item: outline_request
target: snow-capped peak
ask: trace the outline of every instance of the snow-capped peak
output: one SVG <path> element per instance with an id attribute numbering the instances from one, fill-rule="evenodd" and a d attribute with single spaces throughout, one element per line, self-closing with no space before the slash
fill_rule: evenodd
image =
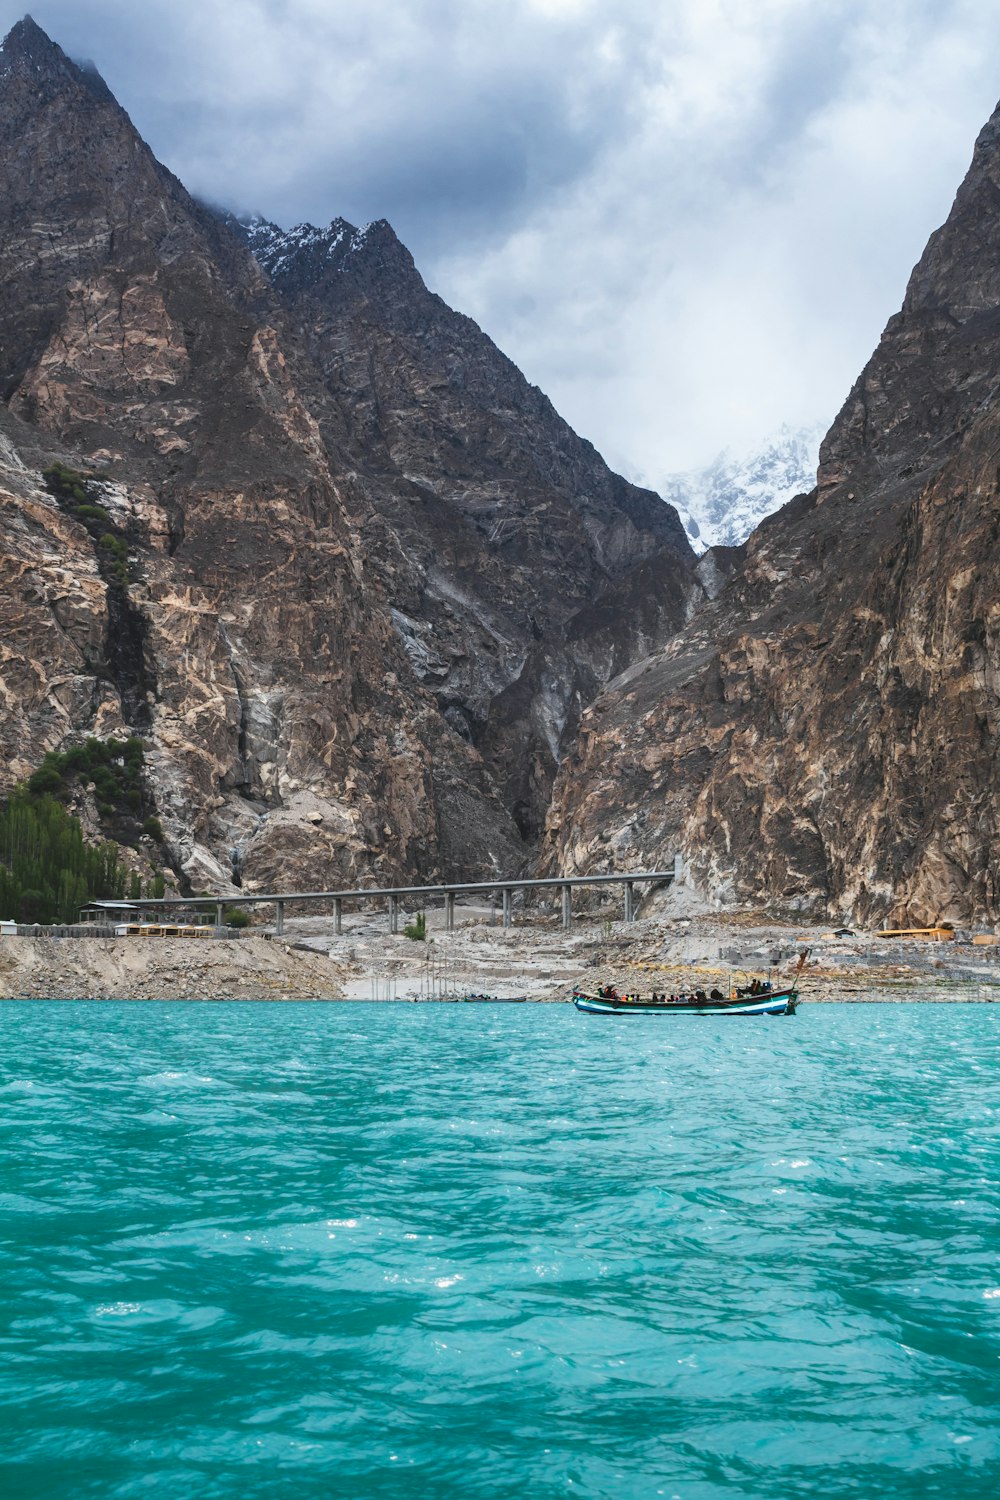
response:
<path id="1" fill-rule="evenodd" d="M 736 456 L 727 448 L 707 468 L 667 475 L 656 488 L 663 497 L 676 507 L 696 549 L 720 545 L 737 545 L 745 540 L 761 521 L 796 496 L 815 487 L 819 445 L 826 428 L 819 424 L 796 430 L 784 425 L 749 455 Z"/>
<path id="2" fill-rule="evenodd" d="M 364 249 L 371 232 L 381 221 L 374 221 L 357 228 L 342 218 L 336 218 L 324 229 L 308 223 L 300 223 L 287 231 L 259 214 L 240 217 L 239 221 L 250 249 L 257 261 L 274 280 L 304 257 L 315 265 L 317 261 L 335 261 L 339 269 L 345 269 L 349 256 Z"/>

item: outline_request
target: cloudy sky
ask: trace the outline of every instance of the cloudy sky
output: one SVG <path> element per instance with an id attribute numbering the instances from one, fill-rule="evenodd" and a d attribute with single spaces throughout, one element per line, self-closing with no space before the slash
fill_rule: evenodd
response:
<path id="1" fill-rule="evenodd" d="M 665 473 L 709 462 L 725 445 L 744 452 L 783 423 L 829 423 L 894 309 L 929 233 L 946 215 L 977 135 L 1000 95 L 1000 6 L 988 0 L 246 0 L 30 0 L 33 17 L 74 57 L 92 59 L 155 151 L 191 190 L 229 207 L 261 211 L 281 223 L 388 217 L 413 252 L 430 286 L 481 324 L 617 468 L 655 484 Z M 3 33 L 25 9 L 0 0 Z"/>

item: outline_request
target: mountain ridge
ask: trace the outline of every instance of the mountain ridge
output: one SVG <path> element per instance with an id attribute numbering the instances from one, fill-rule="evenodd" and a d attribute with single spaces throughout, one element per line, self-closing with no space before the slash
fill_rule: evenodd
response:
<path id="1" fill-rule="evenodd" d="M 158 162 L 104 87 L 26 21 L 0 58 L 0 124 L 19 147 L 0 161 L 0 739 L 2 791 L 55 748 L 141 729 L 166 852 L 181 884 L 225 890 L 510 875 L 538 860 L 542 872 L 593 873 L 684 857 L 691 881 L 709 898 L 898 921 L 1000 920 L 1000 817 L 992 792 L 1000 759 L 1000 388 L 1000 112 L 983 129 L 951 213 L 916 265 L 903 302 L 821 444 L 815 485 L 760 522 L 746 541 L 695 558 L 674 509 L 612 472 L 478 327 L 431 292 L 389 224 L 278 227 L 206 209 Z"/>
<path id="2" fill-rule="evenodd" d="M 432 704 L 410 673 L 375 586 L 365 586 L 349 478 L 333 470 L 310 408 L 312 372 L 263 275 L 245 247 L 157 163 L 116 104 L 99 98 L 53 45 L 45 90 L 37 94 L 38 36 L 27 51 L 15 45 L 0 80 L 0 110 L 19 125 L 20 151 L 0 168 L 3 223 L 0 334 L 11 357 L 6 431 L 24 466 L 10 471 L 4 553 L 7 637 L 26 643 L 33 664 L 16 712 L 1 725 L 10 775 L 25 774 L 48 749 L 95 730 L 126 733 L 129 696 L 115 676 L 112 643 L 117 615 L 128 612 L 145 644 L 151 771 L 172 861 L 180 879 L 196 884 L 269 884 L 310 870 L 325 882 L 379 870 L 397 876 L 438 871 L 450 810 L 438 787 L 456 778 L 471 809 L 451 843 L 475 866 L 493 844 L 505 859 L 518 844 L 477 757 L 433 718 Z M 93 476 L 99 509 L 121 518 L 114 537 L 130 554 L 126 583 L 106 582 L 87 527 L 47 498 L 38 474 L 52 456 Z M 27 597 L 17 579 L 34 579 Z"/>
<path id="3" fill-rule="evenodd" d="M 0 722 L 6 786 L 64 743 L 141 728 L 166 849 L 182 885 L 229 889 L 516 872 L 531 857 L 559 760 L 586 703 L 614 671 L 673 632 L 699 589 L 684 532 L 672 511 L 612 473 L 473 324 L 430 293 L 388 224 L 375 222 L 339 280 L 313 266 L 303 242 L 272 284 L 230 218 L 195 202 L 139 138 L 121 107 L 31 22 L 12 31 L 0 73 L 0 117 L 20 149 L 0 164 L 0 334 L 4 363 L 0 635 L 18 645 L 6 668 L 17 687 Z M 41 479 L 54 460 L 76 475 L 59 501 Z M 135 642 L 126 684 L 115 644 L 125 618 Z M 607 591 L 634 600 L 625 624 L 601 603 Z M 105 564 L 104 536 L 121 562 L 116 573 Z"/>

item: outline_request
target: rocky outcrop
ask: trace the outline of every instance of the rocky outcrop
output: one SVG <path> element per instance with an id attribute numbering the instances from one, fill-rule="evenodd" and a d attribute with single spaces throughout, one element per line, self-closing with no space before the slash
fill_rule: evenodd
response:
<path id="1" fill-rule="evenodd" d="M 822 446 L 817 488 L 764 523 L 747 544 L 744 567 L 674 642 L 622 675 L 584 718 L 576 751 L 564 764 L 549 817 L 545 864 L 581 870 L 623 867 L 683 850 L 693 879 L 721 902 L 731 898 L 918 922 L 1000 918 L 997 812 L 993 795 L 1000 730 L 998 518 L 1000 413 L 996 373 L 1000 365 L 1000 114 L 984 130 L 948 221 L 932 238 L 911 279 L 905 300 Z"/>

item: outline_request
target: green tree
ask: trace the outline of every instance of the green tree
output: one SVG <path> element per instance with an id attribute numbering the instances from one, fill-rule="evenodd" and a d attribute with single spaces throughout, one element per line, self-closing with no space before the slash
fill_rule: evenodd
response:
<path id="1" fill-rule="evenodd" d="M 52 795 L 33 796 L 25 785 L 15 790 L 0 808 L 0 914 L 29 924 L 75 921 L 80 907 L 89 900 L 123 898 L 129 873 L 119 860 L 117 845 L 108 842 L 96 847 L 86 844 L 80 824 Z"/>
<path id="2" fill-rule="evenodd" d="M 416 916 L 413 923 L 409 924 L 404 927 L 404 935 L 408 938 L 415 941 L 426 941 L 426 916 L 424 912 L 420 912 Z"/>

